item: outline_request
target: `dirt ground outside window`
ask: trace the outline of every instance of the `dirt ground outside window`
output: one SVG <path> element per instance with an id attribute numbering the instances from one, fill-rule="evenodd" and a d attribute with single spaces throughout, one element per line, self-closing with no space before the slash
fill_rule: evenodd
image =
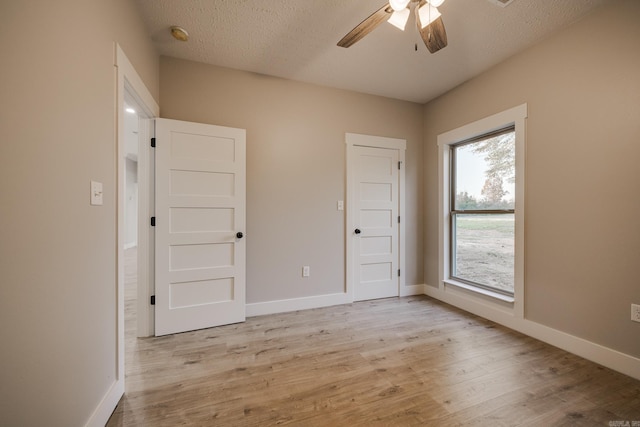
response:
<path id="1" fill-rule="evenodd" d="M 456 247 L 456 270 L 454 274 L 456 277 L 510 292 L 514 292 L 514 214 L 500 214 L 496 215 L 457 215 L 455 243 Z"/>

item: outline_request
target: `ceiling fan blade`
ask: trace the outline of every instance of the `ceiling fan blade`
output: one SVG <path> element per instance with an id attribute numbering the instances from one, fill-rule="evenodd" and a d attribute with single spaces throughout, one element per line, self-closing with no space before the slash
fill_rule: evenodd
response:
<path id="1" fill-rule="evenodd" d="M 423 29 L 418 21 L 418 29 L 423 40 L 430 53 L 434 53 L 442 49 L 447 46 L 447 37 L 444 25 L 441 17 L 439 17 L 424 28 Z"/>
<path id="2" fill-rule="evenodd" d="M 393 11 L 388 2 L 386 4 L 363 21 L 341 39 L 337 44 L 338 46 L 347 48 L 354 44 L 368 34 L 379 25 L 383 22 L 387 20 Z"/>

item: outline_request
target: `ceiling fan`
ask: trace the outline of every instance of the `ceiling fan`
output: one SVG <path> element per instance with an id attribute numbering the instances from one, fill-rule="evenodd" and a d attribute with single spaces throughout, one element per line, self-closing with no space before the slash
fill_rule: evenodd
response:
<path id="1" fill-rule="evenodd" d="M 415 21 L 421 37 L 430 52 L 434 53 L 447 46 L 447 36 L 440 12 L 436 9 L 446 0 L 391 0 L 364 20 L 341 39 L 336 45 L 347 48 L 359 41 L 386 20 L 403 31 L 411 15 L 415 15 Z"/>

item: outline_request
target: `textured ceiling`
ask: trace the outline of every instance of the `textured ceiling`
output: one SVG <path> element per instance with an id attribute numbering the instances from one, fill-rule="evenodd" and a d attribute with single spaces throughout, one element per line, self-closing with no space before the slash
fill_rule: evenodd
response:
<path id="1" fill-rule="evenodd" d="M 447 0 L 440 8 L 448 37 L 448 47 L 431 55 L 419 38 L 415 26 L 408 24 L 404 33 L 386 22 L 350 48 L 340 48 L 335 45 L 351 29 L 384 4 L 384 0 L 135 0 L 158 51 L 163 55 L 328 86 L 422 103 L 427 102 L 527 47 L 578 20 L 596 7 L 616 0 L 516 0 L 506 7 L 501 7 L 487 0 Z M 170 25 L 180 25 L 190 33 L 190 41 L 178 42 L 169 35 Z M 413 50 L 418 41 L 418 52 Z"/>

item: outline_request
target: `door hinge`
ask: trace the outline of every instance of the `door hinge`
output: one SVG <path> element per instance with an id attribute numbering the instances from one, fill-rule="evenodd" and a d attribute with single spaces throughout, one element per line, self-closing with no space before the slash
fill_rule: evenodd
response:
<path id="1" fill-rule="evenodd" d="M 152 295 L 150 298 L 150 305 L 155 305 L 155 295 Z"/>
<path id="2" fill-rule="evenodd" d="M 400 269 L 398 269 L 398 274 L 397 272 L 398 276 L 399 278 L 401 274 L 401 273 Z"/>
<path id="3" fill-rule="evenodd" d="M 154 137 L 152 138 L 151 139 L 151 147 L 155 148 L 156 146 L 156 138 Z"/>
<path id="4" fill-rule="evenodd" d="M 156 225 L 156 218 L 154 215 L 152 218 L 151 216 L 150 222 L 151 226 L 155 227 Z"/>
<path id="5" fill-rule="evenodd" d="M 400 217 L 399 215 L 398 217 L 398 223 L 400 223 L 401 222 Z"/>
<path id="6" fill-rule="evenodd" d="M 400 171 L 401 167 L 401 163 L 403 162 L 399 161 L 398 162 L 398 168 Z"/>

